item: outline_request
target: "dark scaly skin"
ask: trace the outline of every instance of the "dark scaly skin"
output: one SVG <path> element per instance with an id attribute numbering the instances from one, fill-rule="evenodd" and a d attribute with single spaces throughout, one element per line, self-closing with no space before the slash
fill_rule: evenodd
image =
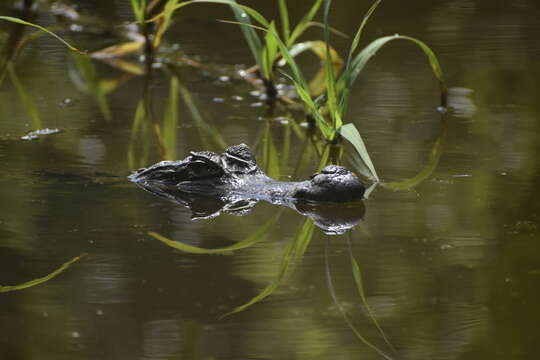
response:
<path id="1" fill-rule="evenodd" d="M 150 191 L 156 193 L 166 190 L 170 191 L 174 188 L 182 192 L 207 196 L 216 196 L 222 199 L 247 199 L 264 200 L 272 203 L 281 204 L 294 200 L 302 200 L 320 202 L 348 202 L 362 199 L 365 190 L 363 185 L 354 174 L 342 166 L 332 165 L 325 167 L 322 171 L 311 176 L 309 180 L 297 182 L 282 182 L 269 177 L 258 167 L 253 153 L 246 145 L 240 144 L 229 148 L 221 155 L 211 152 L 193 152 L 186 159 L 178 161 L 164 161 L 139 170 L 131 175 L 130 180 Z"/>

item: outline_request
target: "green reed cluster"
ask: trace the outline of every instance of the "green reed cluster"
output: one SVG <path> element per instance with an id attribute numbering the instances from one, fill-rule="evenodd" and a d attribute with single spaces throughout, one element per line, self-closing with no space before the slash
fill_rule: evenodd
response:
<path id="1" fill-rule="evenodd" d="M 174 15 L 178 10 L 188 5 L 217 4 L 230 6 L 237 21 L 226 21 L 238 25 L 241 29 L 254 60 L 253 72 L 262 80 L 266 93 L 268 102 L 272 103 L 281 98 L 275 87 L 277 70 L 285 64 L 290 71 L 284 74 L 294 84 L 299 100 L 326 142 L 337 143 L 343 138 L 351 143 L 376 182 L 380 181 L 363 139 L 353 118 L 347 122 L 347 111 L 352 88 L 365 66 L 383 46 L 394 40 L 405 40 L 418 46 L 426 56 L 433 73 L 440 84 L 441 94 L 441 105 L 445 106 L 446 89 L 440 64 L 434 52 L 423 42 L 412 37 L 395 34 L 378 38 L 362 47 L 362 33 L 369 19 L 382 0 L 375 0 L 364 16 L 353 38 L 344 65 L 340 57 L 331 45 L 331 32 L 337 32 L 329 25 L 328 17 L 333 0 L 315 0 L 306 13 L 295 26 L 291 26 L 288 8 L 286 0 L 278 0 L 279 14 L 279 26 L 275 20 L 269 20 L 255 9 L 238 3 L 234 0 L 172 0 L 162 1 L 130 0 L 135 20 L 145 41 L 131 41 L 115 45 L 90 54 L 83 55 L 98 59 L 103 59 L 127 72 L 137 75 L 145 73 L 144 69 L 115 58 L 144 49 L 147 60 L 146 70 L 148 74 L 153 58 L 153 53 L 159 49 L 163 37 L 170 25 Z M 323 70 L 314 83 L 307 81 L 294 57 L 309 48 L 324 61 Z M 322 25 L 324 37 L 323 41 L 298 42 L 299 38 L 310 26 Z M 0 16 L 0 20 L 5 20 L 34 27 L 59 39 L 72 50 L 81 52 L 54 33 L 38 25 L 14 17 Z M 324 20 L 322 24 L 312 21 L 322 7 Z M 287 98 L 287 103 L 295 102 Z"/>

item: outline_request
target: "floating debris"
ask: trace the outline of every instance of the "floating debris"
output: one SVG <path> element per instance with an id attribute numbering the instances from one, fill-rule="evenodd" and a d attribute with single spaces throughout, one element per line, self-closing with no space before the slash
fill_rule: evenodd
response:
<path id="1" fill-rule="evenodd" d="M 40 129 L 31 131 L 29 132 L 25 135 L 20 138 L 20 139 L 25 140 L 34 140 L 38 139 L 42 136 L 51 135 L 57 134 L 62 132 L 62 130 L 60 129 L 52 128 L 54 129 L 47 128 L 43 128 L 45 129 Z"/>
<path id="2" fill-rule="evenodd" d="M 219 79 L 221 82 L 228 82 L 230 81 L 230 77 L 228 76 L 220 76 Z"/>
<path id="3" fill-rule="evenodd" d="M 453 87 L 448 89 L 448 106 L 452 109 L 453 116 L 463 118 L 472 118 L 475 114 L 477 110 L 477 106 L 475 105 L 472 96 L 474 90 L 466 88 L 460 87 Z"/>
<path id="4" fill-rule="evenodd" d="M 67 97 L 63 99 L 62 100 L 59 104 L 62 107 L 70 107 L 74 105 L 78 102 L 78 100 L 71 98 Z"/>

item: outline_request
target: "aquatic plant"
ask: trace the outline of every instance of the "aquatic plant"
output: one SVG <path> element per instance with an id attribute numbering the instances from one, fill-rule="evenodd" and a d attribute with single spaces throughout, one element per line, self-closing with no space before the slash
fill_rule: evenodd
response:
<path id="1" fill-rule="evenodd" d="M 278 96 L 276 85 L 275 70 L 282 56 L 280 47 L 272 33 L 278 33 L 276 22 L 267 20 L 252 8 L 239 4 L 234 0 L 195 0 L 189 1 L 169 0 L 165 5 L 163 11 L 148 21 L 164 25 L 157 30 L 155 38 L 161 38 L 162 32 L 166 29 L 174 12 L 185 6 L 198 3 L 207 3 L 229 5 L 233 11 L 237 23 L 242 24 L 241 30 L 255 62 L 255 66 L 251 67 L 246 73 L 250 74 L 254 72 L 258 74 L 264 85 L 267 99 L 271 102 L 275 101 Z M 316 0 L 309 10 L 295 26 L 291 28 L 287 0 L 278 0 L 281 28 L 281 35 L 286 48 L 295 56 L 309 49 L 325 63 L 327 57 L 322 50 L 324 43 L 320 41 L 297 42 L 299 38 L 310 26 L 321 25 L 313 20 L 324 0 Z M 314 78 L 312 86 L 315 93 L 324 91 L 324 78 L 327 71 L 322 71 Z M 253 17 L 263 22 L 270 32 L 261 37 L 252 26 L 251 19 Z M 336 52 L 334 51 L 334 61 L 333 66 L 337 72 L 342 65 Z M 340 35 L 338 30 L 331 29 Z"/>
<path id="2" fill-rule="evenodd" d="M 29 288 L 35 286 L 39 285 L 52 279 L 59 275 L 72 265 L 74 263 L 78 261 L 87 254 L 82 254 L 79 256 L 75 257 L 63 264 L 58 268 L 47 275 L 33 280 L 31 280 L 21 284 L 8 286 L 0 285 L 0 293 L 4 293 L 8 292 L 21 290 Z"/>
<path id="3" fill-rule="evenodd" d="M 369 170 L 374 180 L 380 182 L 379 178 L 362 137 L 354 123 L 344 123 L 348 106 L 351 90 L 359 75 L 366 65 L 383 46 L 394 40 L 405 40 L 418 46 L 426 56 L 433 73 L 439 82 L 441 90 L 441 105 L 446 106 L 446 88 L 441 67 L 435 54 L 425 43 L 412 37 L 395 34 L 378 38 L 357 52 L 362 34 L 367 22 L 382 0 L 376 0 L 366 13 L 352 41 L 344 70 L 339 76 L 335 72 L 332 63 L 332 54 L 330 42 L 330 27 L 328 23 L 328 16 L 332 1 L 324 0 L 324 39 L 326 46 L 326 58 L 327 76 L 326 93 L 313 100 L 310 91 L 310 87 L 287 45 L 276 31 L 273 25 L 254 9 L 240 5 L 235 5 L 251 16 L 260 25 L 250 25 L 245 22 L 241 23 L 242 26 L 261 30 L 274 39 L 283 58 L 290 68 L 291 72 L 288 76 L 293 83 L 300 98 L 323 136 L 327 141 L 336 142 L 342 137 L 349 141 L 354 147 Z M 224 0 L 204 0 L 211 2 L 230 3 Z"/>
<path id="4" fill-rule="evenodd" d="M 15 67 L 14 61 L 20 51 L 21 45 L 23 42 L 23 29 L 14 28 L 4 46 L 0 58 L 0 86 L 7 74 L 11 82 L 14 86 L 20 100 L 32 121 L 32 129 L 38 129 L 42 128 L 43 123 L 38 109 L 32 96 L 18 76 Z M 16 24 L 21 28 L 25 26 L 38 29 L 40 33 L 50 35 L 59 40 L 71 50 L 78 53 L 85 53 L 72 45 L 55 33 L 46 28 L 19 18 L 7 16 L 0 16 L 0 20 L 7 21 Z"/>
<path id="5" fill-rule="evenodd" d="M 267 96 L 269 100 L 275 100 L 278 94 L 275 85 L 275 67 L 277 62 L 281 57 L 278 44 L 272 32 L 277 33 L 275 21 L 271 21 L 268 26 L 269 32 L 261 39 L 257 33 L 252 27 L 246 26 L 241 27 L 244 36 L 252 54 L 265 87 Z M 287 4 L 286 0 L 278 0 L 282 32 L 281 35 L 285 46 L 290 50 L 298 39 L 310 25 L 312 20 L 318 11 L 322 3 L 322 0 L 316 0 L 310 9 L 296 26 L 291 30 Z M 237 21 L 246 25 L 251 25 L 250 17 L 244 9 L 233 5 L 231 5 Z"/>
<path id="6" fill-rule="evenodd" d="M 54 37 L 60 41 L 65 45 L 71 50 L 78 53 L 85 54 L 85 52 L 77 48 L 69 43 L 61 37 L 55 33 L 42 26 L 24 20 L 19 18 L 7 16 L 0 16 L 0 20 L 3 20 L 23 25 L 32 27 L 37 29 Z"/>
<path id="7" fill-rule="evenodd" d="M 339 300 L 332 278 L 330 267 L 330 262 L 328 252 L 329 242 L 326 240 L 325 249 L 325 267 L 326 279 L 329 292 L 338 312 L 341 314 L 343 319 L 348 326 L 359 340 L 378 354 L 387 360 L 391 360 L 393 359 L 378 347 L 372 343 L 363 335 L 359 331 L 354 325 Z M 371 320 L 377 328 L 383 339 L 393 350 L 393 346 L 391 344 L 374 316 L 372 311 L 367 302 L 364 292 L 361 275 L 360 268 L 353 256 L 349 241 L 349 255 L 351 263 L 352 271 L 356 286 L 363 304 Z"/>

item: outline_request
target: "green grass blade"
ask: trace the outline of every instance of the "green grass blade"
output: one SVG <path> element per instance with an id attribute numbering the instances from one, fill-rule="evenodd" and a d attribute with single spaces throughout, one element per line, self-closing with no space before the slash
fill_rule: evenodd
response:
<path id="1" fill-rule="evenodd" d="M 430 48 L 424 43 L 412 37 L 397 35 L 395 35 L 382 37 L 373 41 L 354 57 L 349 68 L 344 71 L 340 80 L 343 79 L 343 83 L 339 85 L 344 89 L 347 90 L 351 88 L 360 73 L 364 68 L 368 61 L 375 56 L 379 49 L 391 41 L 396 40 L 405 40 L 413 43 L 420 47 L 428 59 L 429 63 L 434 75 L 438 79 L 441 89 L 441 93 L 446 94 L 446 86 L 444 80 L 443 73 L 438 60 L 436 56 Z M 346 99 L 344 99 L 344 103 L 346 103 Z"/>
<path id="2" fill-rule="evenodd" d="M 262 63 L 261 71 L 264 79 L 269 80 L 273 80 L 273 67 L 278 55 L 278 46 L 276 38 L 271 33 L 277 33 L 274 22 L 271 22 L 269 29 L 265 36 L 265 42 L 262 53 L 261 57 Z"/>
<path id="3" fill-rule="evenodd" d="M 111 120 L 112 116 L 107 100 L 106 94 L 108 85 L 107 82 L 99 79 L 94 66 L 90 57 L 73 54 L 73 58 L 76 66 L 80 74 L 84 80 L 84 90 L 94 97 L 98 105 L 103 116 L 107 120 Z"/>
<path id="4" fill-rule="evenodd" d="M 166 6 L 163 11 L 154 16 L 153 18 L 146 20 L 146 22 L 155 22 L 164 17 L 172 17 L 173 13 L 183 7 L 189 5 L 193 4 L 195 2 L 194 0 L 190 1 L 184 1 L 179 4 L 178 3 L 179 0 L 168 0 L 167 6 L 170 2 L 171 3 L 175 4 L 171 7 Z"/>
<path id="5" fill-rule="evenodd" d="M 289 54 L 293 58 L 308 50 L 317 56 L 323 64 L 320 69 L 309 82 L 309 92 L 312 97 L 318 96 L 325 92 L 327 88 L 328 79 L 327 62 L 326 45 L 324 41 L 316 40 L 318 41 L 308 41 L 294 44 L 290 49 Z M 343 62 L 336 50 L 330 47 L 331 59 L 334 75 L 338 74 L 342 68 Z M 278 62 L 279 67 L 285 65 L 287 62 L 283 59 Z"/>
<path id="6" fill-rule="evenodd" d="M 263 167 L 266 173 L 272 178 L 279 179 L 280 175 L 280 165 L 277 150 L 274 144 L 273 140 L 272 133 L 269 122 L 266 122 L 265 129 L 264 143 L 263 150 Z"/>
<path id="7" fill-rule="evenodd" d="M 13 64 L 10 61 L 7 66 L 7 71 L 11 81 L 15 87 L 17 93 L 20 99 L 32 121 L 32 126 L 34 130 L 40 129 L 43 127 L 41 117 L 32 97 L 25 88 L 19 78 L 15 71 Z"/>
<path id="8" fill-rule="evenodd" d="M 325 138 L 331 140 L 334 136 L 334 132 L 320 113 L 318 108 L 311 98 L 309 92 L 304 89 L 297 81 L 293 80 L 294 85 L 297 92 L 300 97 L 312 115 L 314 117 L 319 128 Z"/>
<path id="9" fill-rule="evenodd" d="M 350 233 L 349 236 L 349 252 L 351 264 L 353 275 L 358 292 L 363 304 L 367 311 L 369 316 L 383 338 L 386 343 L 390 346 L 390 348 L 394 349 L 393 345 L 390 342 L 375 317 L 372 310 L 367 301 L 364 290 L 361 271 L 359 266 L 352 253 L 352 249 L 350 243 Z"/>
<path id="10" fill-rule="evenodd" d="M 62 265 L 60 267 L 49 274 L 43 277 L 39 278 L 26 282 L 22 284 L 10 286 L 0 286 L 0 293 L 4 293 L 14 291 L 21 290 L 35 286 L 41 284 L 50 280 L 59 275 L 63 272 L 74 263 L 76 262 L 87 254 L 82 254 L 82 255 L 75 257 Z"/>
<path id="11" fill-rule="evenodd" d="M 318 172 L 328 165 L 329 165 L 330 155 L 331 146 L 329 144 L 325 144 L 320 158 L 319 163 L 317 170 Z"/>
<path id="12" fill-rule="evenodd" d="M 343 125 L 338 131 L 341 135 L 346 139 L 353 145 L 360 156 L 362 160 L 368 168 L 373 176 L 377 182 L 381 182 L 380 181 L 370 157 L 366 147 L 362 138 L 355 125 L 351 123 Z"/>
<path id="13" fill-rule="evenodd" d="M 363 30 L 368 21 L 372 14 L 381 2 L 383 0 L 376 0 L 372 5 L 365 15 L 356 33 L 350 48 L 346 64 L 347 69 L 350 65 L 352 58 L 353 54 L 358 46 Z"/>
<path id="14" fill-rule="evenodd" d="M 155 232 L 148 232 L 149 235 L 169 246 L 180 251 L 193 254 L 199 254 L 230 255 L 235 251 L 247 248 L 262 240 L 264 236 L 272 227 L 277 221 L 281 215 L 282 211 L 280 211 L 268 221 L 262 225 L 251 235 L 245 239 L 230 246 L 216 249 L 207 249 L 194 246 L 171 240 Z"/>
<path id="15" fill-rule="evenodd" d="M 294 242 L 290 242 L 287 246 L 284 253 L 280 264 L 278 273 L 275 279 L 268 285 L 256 296 L 246 303 L 235 308 L 231 311 L 221 316 L 221 318 L 240 312 L 257 303 L 263 300 L 267 297 L 271 295 L 279 286 L 284 279 L 287 274 L 290 267 L 292 263 L 292 258 L 294 246 Z"/>
<path id="16" fill-rule="evenodd" d="M 384 353 L 384 352 L 367 340 L 356 328 L 348 316 L 342 305 L 340 303 L 335 290 L 332 279 L 331 275 L 329 258 L 328 253 L 328 240 L 325 246 L 325 266 L 326 278 L 329 291 L 333 301 L 337 309 L 341 314 L 344 320 L 349 327 L 353 332 L 358 339 L 362 342 L 380 355 L 387 360 L 392 360 L 392 358 Z"/>
<path id="17" fill-rule="evenodd" d="M 340 37 L 347 39 L 348 37 L 348 35 L 342 32 L 335 28 L 330 26 L 329 28 L 330 32 Z M 319 22 L 313 21 L 310 21 L 306 27 L 306 31 L 308 27 L 315 27 L 324 28 L 324 24 Z"/>
<path id="18" fill-rule="evenodd" d="M 290 25 L 287 4 L 286 0 L 279 0 L 279 9 L 281 21 L 283 36 L 286 44 L 287 43 L 290 36 Z"/>
<path id="19" fill-rule="evenodd" d="M 157 27 L 153 41 L 153 47 L 155 48 L 159 47 L 164 34 L 170 26 L 172 17 L 176 9 L 176 6 L 180 0 L 168 0 L 165 5 L 162 12 L 163 16 L 157 22 Z"/>
<path id="20" fill-rule="evenodd" d="M 136 109 L 132 125 L 128 142 L 127 158 L 128 160 L 128 167 L 133 170 L 139 168 L 137 160 L 136 162 L 135 147 L 136 141 L 138 137 L 138 133 L 143 132 L 146 124 L 145 119 L 145 106 L 143 100 L 139 100 Z"/>
<path id="21" fill-rule="evenodd" d="M 144 21 L 143 10 L 143 9 L 141 6 L 141 1 L 139 0 L 130 0 L 131 8 L 132 6 L 132 11 L 136 20 L 140 22 L 140 21 Z"/>
<path id="22" fill-rule="evenodd" d="M 162 134 L 163 132 L 163 141 L 165 152 L 164 160 L 172 160 L 176 159 L 176 139 L 178 120 L 178 104 L 179 86 L 179 82 L 177 78 L 173 76 L 170 81 L 168 104 L 167 103 L 166 111 L 164 116 Z"/>
<path id="23" fill-rule="evenodd" d="M 261 301 L 272 294 L 278 287 L 285 278 L 288 273 L 300 262 L 311 240 L 314 227 L 313 222 L 309 219 L 306 220 L 300 229 L 296 234 L 294 240 L 289 243 L 282 257 L 278 273 L 274 281 L 264 288 L 259 294 L 243 305 L 237 307 L 230 312 L 223 315 L 223 317 L 242 311 L 251 306 Z"/>
<path id="24" fill-rule="evenodd" d="M 247 42 L 253 57 L 263 72 L 267 69 L 264 64 L 263 52 L 264 48 L 259 37 L 253 28 L 246 26 L 241 26 L 241 30 L 246 41 Z M 245 10 L 237 6 L 230 4 L 231 8 L 238 22 L 247 25 L 251 25 L 250 18 Z"/>
<path id="25" fill-rule="evenodd" d="M 337 100 L 335 84 L 335 80 L 332 56 L 330 49 L 330 35 L 328 23 L 328 18 L 329 12 L 331 5 L 332 0 L 325 0 L 324 9 L 324 35 L 326 58 L 327 80 L 327 104 L 329 111 L 331 117 L 333 121 L 334 130 L 341 127 L 341 121 L 337 121 L 340 119 L 339 114 L 337 111 Z"/>
<path id="26" fill-rule="evenodd" d="M 311 98 L 309 91 L 309 86 L 306 81 L 293 57 L 284 43 L 276 32 L 259 26 L 242 24 L 242 26 L 247 26 L 267 32 L 271 33 L 276 40 L 281 54 L 292 72 L 292 76 L 285 74 L 284 75 L 290 79 L 294 84 L 298 94 L 307 107 L 309 112 L 313 115 L 316 120 L 319 127 L 325 138 L 330 140 L 333 139 L 335 131 L 330 127 L 319 111 L 318 107 Z M 235 22 L 233 23 L 240 24 Z"/>
<path id="27" fill-rule="evenodd" d="M 301 36 L 310 25 L 310 23 L 318 11 L 321 5 L 323 0 L 316 0 L 316 1 L 309 11 L 301 20 L 293 30 L 291 35 L 286 42 L 287 47 L 291 46 L 295 43 L 299 36 Z"/>
<path id="28" fill-rule="evenodd" d="M 193 100 L 191 94 L 187 88 L 181 84 L 179 84 L 180 93 L 196 125 L 198 131 L 203 131 L 199 133 L 201 138 L 205 141 L 208 135 L 215 145 L 216 148 L 223 149 L 228 147 L 226 142 L 221 135 L 219 131 L 205 121 L 199 109 Z"/>
<path id="29" fill-rule="evenodd" d="M 221 150 L 224 148 L 228 147 L 226 142 L 219 131 L 205 121 L 190 92 L 186 87 L 182 85 L 180 74 L 175 66 L 170 65 L 166 68 L 172 73 L 172 76 L 178 79 L 178 86 L 179 92 L 190 113 L 195 124 L 201 140 L 205 148 L 210 149 L 217 149 Z M 208 137 L 213 143 L 213 145 L 207 141 Z"/>
<path id="30" fill-rule="evenodd" d="M 206 3 L 223 4 L 232 6 L 234 8 L 240 9 L 244 11 L 251 17 L 261 25 L 266 28 L 270 27 L 270 22 L 263 17 L 259 12 L 252 8 L 247 6 L 241 5 L 237 3 L 233 0 L 195 0 L 191 3 Z M 176 7 L 183 5 L 181 4 Z"/>
<path id="31" fill-rule="evenodd" d="M 85 52 L 78 49 L 70 44 L 58 35 L 51 31 L 39 25 L 28 22 L 18 18 L 7 16 L 0 16 L 0 20 L 5 20 L 11 22 L 20 24 L 36 28 L 54 37 L 60 41 L 65 45 L 71 50 L 81 54 L 85 54 Z"/>
<path id="32" fill-rule="evenodd" d="M 290 158 L 290 154 L 291 136 L 292 135 L 291 126 L 285 126 L 280 157 L 281 161 L 278 160 L 280 168 L 283 169 L 286 167 Z M 294 120 L 290 119 L 287 121 L 291 122 L 295 122 Z"/>
<path id="33" fill-rule="evenodd" d="M 294 263 L 295 265 L 300 263 L 313 237 L 314 225 L 313 221 L 310 219 L 306 219 L 304 223 L 300 229 L 297 233 L 294 241 L 295 245 L 294 254 L 295 254 L 294 259 Z"/>
<path id="34" fill-rule="evenodd" d="M 424 181 L 431 176 L 437 167 L 442 153 L 443 143 L 443 138 L 446 132 L 446 124 L 447 123 L 443 122 L 443 129 L 439 138 L 437 139 L 432 148 L 427 162 L 423 169 L 419 172 L 413 177 L 405 180 L 394 182 L 383 183 L 383 186 L 389 188 L 393 190 L 406 190 L 411 189 L 415 187 Z"/>

